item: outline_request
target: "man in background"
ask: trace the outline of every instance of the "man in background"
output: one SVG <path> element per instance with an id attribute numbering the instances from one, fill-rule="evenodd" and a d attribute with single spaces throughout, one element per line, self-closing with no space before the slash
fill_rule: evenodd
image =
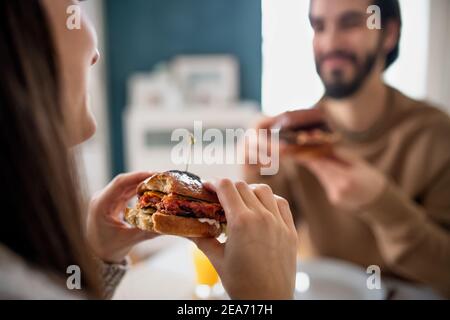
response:
<path id="1" fill-rule="evenodd" d="M 272 176 L 260 176 L 259 165 L 246 165 L 244 170 L 247 183 L 268 183 L 275 193 L 288 199 L 295 215 L 299 232 L 301 255 L 330 257 L 345 260 L 366 267 L 377 264 L 383 273 L 413 282 L 427 285 L 443 296 L 450 297 L 450 119 L 446 114 L 423 102 L 412 100 L 383 82 L 383 73 L 398 58 L 401 29 L 401 16 L 398 0 L 311 0 L 310 20 L 314 33 L 314 49 L 317 71 L 325 87 L 325 95 L 315 108 L 322 110 L 328 124 L 342 136 L 342 141 L 336 149 L 334 158 L 325 157 L 309 161 L 282 154 L 279 174 Z M 258 128 L 269 128 L 279 120 L 291 127 L 303 122 L 302 113 L 294 111 L 260 121 Z M 381 10 L 382 30 L 370 29 L 367 25 L 367 8 L 377 4 Z M 411 77 L 415 70 L 411 65 Z"/>

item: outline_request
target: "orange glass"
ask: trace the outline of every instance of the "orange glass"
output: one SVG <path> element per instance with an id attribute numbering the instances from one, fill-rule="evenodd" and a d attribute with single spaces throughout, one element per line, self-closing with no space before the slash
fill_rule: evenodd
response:
<path id="1" fill-rule="evenodd" d="M 219 277 L 215 269 L 209 260 L 202 251 L 197 248 L 194 248 L 193 256 L 194 260 L 194 264 L 196 273 L 196 277 L 197 285 L 207 285 L 211 287 L 219 282 Z"/>

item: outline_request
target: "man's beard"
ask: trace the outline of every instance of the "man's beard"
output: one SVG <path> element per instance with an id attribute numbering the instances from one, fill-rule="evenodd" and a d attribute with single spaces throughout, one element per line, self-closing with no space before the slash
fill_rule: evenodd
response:
<path id="1" fill-rule="evenodd" d="M 334 99 L 343 99 L 354 95 L 363 85 L 373 70 L 378 57 L 378 50 L 375 51 L 377 52 L 368 54 L 362 63 L 358 63 L 358 59 L 354 54 L 343 51 L 336 51 L 329 54 L 316 60 L 316 69 L 325 87 L 325 96 Z M 321 67 L 324 60 L 331 56 L 345 58 L 352 62 L 355 67 L 356 73 L 352 81 L 346 83 L 344 79 L 344 72 L 341 70 L 333 70 L 331 82 L 326 80 Z"/>

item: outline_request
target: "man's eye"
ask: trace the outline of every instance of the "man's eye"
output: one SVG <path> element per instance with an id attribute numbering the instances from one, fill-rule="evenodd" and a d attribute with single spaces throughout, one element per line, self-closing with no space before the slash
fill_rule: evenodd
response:
<path id="1" fill-rule="evenodd" d="M 316 24 L 312 24 L 312 29 L 313 27 L 314 32 L 319 33 L 317 32 L 322 32 L 324 29 L 324 25 L 321 23 L 314 23 Z"/>
<path id="2" fill-rule="evenodd" d="M 354 18 L 352 19 L 348 19 L 341 21 L 340 26 L 343 29 L 349 29 L 356 28 L 360 27 L 364 25 L 364 20 L 360 18 Z"/>

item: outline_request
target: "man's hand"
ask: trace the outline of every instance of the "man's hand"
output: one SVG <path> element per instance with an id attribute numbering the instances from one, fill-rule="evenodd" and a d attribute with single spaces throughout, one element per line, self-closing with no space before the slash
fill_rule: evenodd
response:
<path id="1" fill-rule="evenodd" d="M 379 197 L 383 191 L 387 181 L 386 177 L 375 168 L 363 160 L 342 152 L 338 152 L 332 157 L 326 157 L 315 159 L 303 159 L 298 156 L 297 160 L 308 168 L 312 172 L 314 173 L 324 188 L 331 203 L 336 206 L 345 209 L 355 211 L 359 210 L 369 205 Z"/>
<path id="2" fill-rule="evenodd" d="M 94 196 L 89 205 L 87 232 L 88 241 L 96 255 L 105 262 L 117 263 L 122 261 L 133 246 L 142 241 L 154 238 L 157 234 L 130 227 L 123 219 L 123 212 L 131 198 L 135 196 L 137 185 L 153 174 L 147 172 L 132 173 L 119 175 L 104 189 Z"/>
<path id="3" fill-rule="evenodd" d="M 270 129 L 274 129 L 285 130 L 307 125 L 313 123 L 321 122 L 324 116 L 322 110 L 315 108 L 317 109 L 301 110 L 286 112 L 274 117 L 264 117 L 258 120 L 252 127 L 257 130 L 267 130 L 268 134 L 267 140 L 260 141 L 259 138 L 251 143 L 246 142 L 246 150 L 257 150 L 260 152 L 261 145 L 266 146 L 264 149 L 268 151 L 264 158 L 270 158 L 277 155 L 273 155 L 272 152 Z M 279 150 L 282 155 L 291 156 L 288 151 L 288 147 L 283 141 L 279 141 Z M 249 164 L 248 157 L 245 162 L 246 166 L 245 169 L 247 169 L 255 166 Z M 257 164 L 255 168 L 259 168 L 262 164 Z M 248 151 L 245 155 L 248 156 Z"/>

